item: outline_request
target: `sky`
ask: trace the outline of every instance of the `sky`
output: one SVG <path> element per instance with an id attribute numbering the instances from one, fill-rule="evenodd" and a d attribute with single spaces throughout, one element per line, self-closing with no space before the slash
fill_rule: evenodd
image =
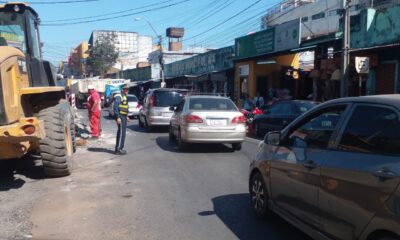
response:
<path id="1" fill-rule="evenodd" d="M 92 30 L 109 30 L 137 32 L 141 35 L 151 35 L 155 41 L 155 34 L 144 19 L 152 24 L 159 35 L 165 36 L 165 29 L 169 27 L 185 27 L 185 35 L 183 39 L 184 48 L 196 46 L 202 46 L 212 48 L 218 48 L 234 44 L 234 39 L 252 32 L 259 31 L 261 24 L 260 18 L 266 13 L 267 9 L 279 2 L 278 0 L 144 0 L 78 0 L 82 2 L 66 3 L 58 3 L 66 0 L 30 0 L 30 4 L 38 13 L 41 19 L 41 40 L 44 44 L 44 58 L 54 63 L 65 60 L 72 49 L 82 41 L 88 41 Z M 135 18 L 142 18 L 136 22 Z M 164 43 L 168 43 L 165 37 Z"/>

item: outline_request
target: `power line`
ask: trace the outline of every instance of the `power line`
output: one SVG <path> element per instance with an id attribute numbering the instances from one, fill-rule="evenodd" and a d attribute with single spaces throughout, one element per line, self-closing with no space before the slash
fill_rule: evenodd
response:
<path id="1" fill-rule="evenodd" d="M 97 2 L 100 0 L 72 0 L 70 1 L 59 1 L 45 2 L 35 1 L 25 2 L 28 4 L 63 4 L 80 3 L 93 2 Z M 8 3 L 8 1 L 0 1 L 0 3 Z"/>
<path id="2" fill-rule="evenodd" d="M 170 2 L 175 0 L 168 0 L 160 2 L 159 2 L 139 7 L 126 10 L 122 11 L 106 13 L 98 15 L 86 16 L 88 17 L 70 18 L 54 20 L 43 21 L 41 22 L 45 23 L 64 22 L 81 20 L 86 19 L 90 19 L 107 16 L 115 15 L 132 11 L 141 9 L 158 5 Z"/>
<path id="3" fill-rule="evenodd" d="M 263 0 L 258 0 L 256 1 L 244 9 L 235 14 L 214 26 L 210 28 L 205 31 L 202 32 L 191 37 L 183 40 L 183 41 L 187 41 L 195 38 L 209 32 L 210 31 L 215 29 L 224 24 L 228 22 L 245 12 L 249 9 L 262 1 Z"/>
<path id="4" fill-rule="evenodd" d="M 184 0 L 179 2 L 154 8 L 141 11 L 123 15 L 112 17 L 101 18 L 92 20 L 81 21 L 66 23 L 62 23 L 46 24 L 42 24 L 42 26 L 62 26 L 75 25 L 87 23 L 98 22 L 103 21 L 110 20 L 127 17 L 137 15 L 137 14 L 149 12 L 159 10 L 169 8 L 186 2 L 193 1 L 191 0 Z"/>
<path id="5" fill-rule="evenodd" d="M 214 5 L 221 1 L 222 0 L 215 0 L 210 3 L 207 4 L 200 8 L 198 8 L 194 9 L 197 10 L 196 12 L 202 13 L 208 10 Z M 185 19 L 178 24 L 179 26 L 187 24 L 196 19 L 200 17 L 201 14 L 192 14 L 194 15 L 189 15 L 188 17 L 184 18 Z M 194 17 L 195 16 L 197 17 Z"/>

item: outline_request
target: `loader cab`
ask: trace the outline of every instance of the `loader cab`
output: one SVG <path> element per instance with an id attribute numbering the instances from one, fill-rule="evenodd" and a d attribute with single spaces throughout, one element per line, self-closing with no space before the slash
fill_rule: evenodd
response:
<path id="1" fill-rule="evenodd" d="M 9 46 L 14 47 L 22 51 L 26 55 L 25 63 L 22 63 L 23 69 L 28 73 L 30 85 L 31 87 L 50 86 L 56 86 L 56 81 L 55 76 L 52 69 L 52 65 L 48 62 L 42 59 L 42 55 L 39 31 L 39 25 L 40 21 L 36 12 L 31 8 L 25 4 L 21 3 L 11 3 L 0 6 L 0 46 Z"/>

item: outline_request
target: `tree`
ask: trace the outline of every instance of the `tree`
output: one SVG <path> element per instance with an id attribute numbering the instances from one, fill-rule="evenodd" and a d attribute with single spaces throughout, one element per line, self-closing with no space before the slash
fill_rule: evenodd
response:
<path id="1" fill-rule="evenodd" d="M 116 35 L 112 33 L 113 34 L 106 34 L 99 36 L 94 45 L 90 48 L 89 52 L 89 56 L 87 60 L 87 64 L 92 72 L 97 75 L 98 74 L 104 76 L 116 62 L 118 56 L 118 52 L 116 51 L 115 44 Z"/>

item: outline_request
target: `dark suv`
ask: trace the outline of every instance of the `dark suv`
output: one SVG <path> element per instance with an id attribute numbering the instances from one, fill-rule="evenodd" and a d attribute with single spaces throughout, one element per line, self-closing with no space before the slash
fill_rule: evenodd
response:
<path id="1" fill-rule="evenodd" d="M 256 159 L 251 165 L 249 185 L 253 208 L 258 216 L 264 217 L 273 211 L 316 239 L 346 239 L 385 240 L 400 239 L 400 192 L 399 188 L 400 178 L 400 95 L 389 95 L 338 99 L 320 105 L 294 121 L 280 132 L 270 132 L 260 144 Z"/>
<path id="2" fill-rule="evenodd" d="M 159 89 L 152 89 L 147 92 L 143 101 L 143 106 L 139 114 L 139 127 L 146 127 L 148 131 L 154 126 L 169 126 L 171 118 L 174 112 L 170 110 L 170 108 L 178 105 L 186 94 L 187 94 L 188 90 L 180 89 L 176 89 L 163 88 Z"/>

